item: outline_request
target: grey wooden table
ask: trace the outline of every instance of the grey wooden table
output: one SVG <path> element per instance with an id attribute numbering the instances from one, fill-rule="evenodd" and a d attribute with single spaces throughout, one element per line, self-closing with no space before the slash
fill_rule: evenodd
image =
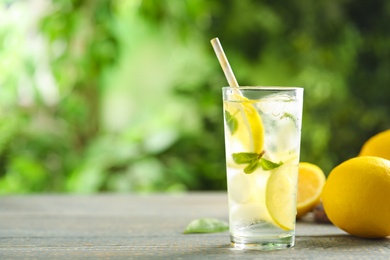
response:
<path id="1" fill-rule="evenodd" d="M 369 240 L 352 237 L 330 224 L 317 224 L 309 219 L 297 222 L 297 231 L 296 244 L 294 248 L 277 251 L 239 251 L 230 249 L 229 232 L 209 234 L 193 234 L 185 235 L 181 233 L 191 220 L 201 217 L 213 217 L 227 221 L 227 198 L 225 193 L 191 193 L 178 195 L 157 194 L 151 195 L 107 194 L 93 195 L 40 195 L 6 196 L 0 197 L 0 259 L 171 259 L 321 259 L 390 259 L 390 238 L 378 240 Z"/>

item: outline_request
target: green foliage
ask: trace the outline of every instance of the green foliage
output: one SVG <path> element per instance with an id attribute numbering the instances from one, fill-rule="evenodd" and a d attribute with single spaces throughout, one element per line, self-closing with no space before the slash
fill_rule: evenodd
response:
<path id="1" fill-rule="evenodd" d="M 372 2 L 323 0 L 315 1 L 265 1 L 235 0 L 217 1 L 195 0 L 188 1 L 150 0 L 51 1 L 47 6 L 32 7 L 30 1 L 10 1 L 0 5 L 0 117 L 0 193 L 34 192 L 96 192 L 100 191 L 139 192 L 192 190 L 218 190 L 226 188 L 221 87 L 227 84 L 209 41 L 216 36 L 220 38 L 240 85 L 292 85 L 305 87 L 301 160 L 318 164 L 327 173 L 337 164 L 358 154 L 362 143 L 375 133 L 390 128 L 389 84 L 390 80 L 390 35 L 388 29 L 390 4 L 385 1 Z"/>

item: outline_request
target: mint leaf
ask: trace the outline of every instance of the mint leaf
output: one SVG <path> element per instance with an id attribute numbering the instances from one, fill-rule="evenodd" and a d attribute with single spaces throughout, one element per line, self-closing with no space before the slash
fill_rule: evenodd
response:
<path id="1" fill-rule="evenodd" d="M 221 232 L 229 229 L 229 225 L 227 222 L 220 220 L 212 218 L 201 218 L 191 221 L 184 231 L 184 234 L 199 233 L 210 233 Z"/>
<path id="2" fill-rule="evenodd" d="M 293 120 L 295 120 L 295 117 L 290 113 L 285 112 L 282 116 L 281 118 L 289 118 Z"/>
<path id="3" fill-rule="evenodd" d="M 226 124 L 227 124 L 230 131 L 232 135 L 237 131 L 238 127 L 238 120 L 231 114 L 226 110 L 225 109 L 225 114 Z"/>
<path id="4" fill-rule="evenodd" d="M 250 163 L 254 160 L 258 160 L 260 158 L 259 154 L 255 153 L 244 152 L 240 153 L 232 153 L 233 161 L 238 164 L 243 164 Z"/>
<path id="5" fill-rule="evenodd" d="M 252 161 L 244 168 L 244 172 L 247 174 L 249 174 L 255 171 L 258 166 L 259 160 L 260 159 L 256 159 Z"/>
<path id="6" fill-rule="evenodd" d="M 277 168 L 283 164 L 283 162 L 276 163 L 268 160 L 264 158 L 261 158 L 260 161 L 261 167 L 262 165 L 263 170 L 272 170 L 276 168 Z"/>
<path id="7" fill-rule="evenodd" d="M 251 153 L 247 152 L 235 153 L 232 154 L 233 161 L 237 164 L 248 164 L 244 169 L 244 173 L 249 174 L 255 171 L 258 166 L 261 166 L 263 170 L 267 171 L 270 170 L 277 168 L 283 164 L 283 162 L 276 163 L 263 158 L 264 152 L 264 150 L 261 154 L 255 153 Z"/>
<path id="8" fill-rule="evenodd" d="M 287 118 L 291 119 L 294 123 L 296 126 L 297 122 L 297 118 L 295 117 L 290 113 L 287 113 L 287 112 L 283 114 L 281 118 L 281 119 L 286 118 Z"/>

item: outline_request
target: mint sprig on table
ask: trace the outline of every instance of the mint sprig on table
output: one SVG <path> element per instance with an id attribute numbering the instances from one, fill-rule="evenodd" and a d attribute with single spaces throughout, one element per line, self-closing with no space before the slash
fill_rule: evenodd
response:
<path id="1" fill-rule="evenodd" d="M 236 164 L 248 164 L 244 169 L 245 174 L 249 174 L 255 171 L 258 167 L 262 167 L 262 169 L 266 171 L 271 170 L 277 168 L 283 164 L 283 162 L 276 163 L 271 161 L 264 158 L 263 159 L 264 151 L 261 153 L 253 153 L 249 152 L 235 153 L 232 154 L 233 160 Z"/>
<path id="2" fill-rule="evenodd" d="M 194 220 L 190 222 L 186 228 L 183 233 L 185 234 L 198 233 L 212 233 L 225 231 L 229 229 L 229 225 L 227 222 L 213 218 L 200 218 Z"/>

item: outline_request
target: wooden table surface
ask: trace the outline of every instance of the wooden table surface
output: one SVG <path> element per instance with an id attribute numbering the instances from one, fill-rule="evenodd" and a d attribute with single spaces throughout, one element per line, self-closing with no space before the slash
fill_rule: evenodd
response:
<path id="1" fill-rule="evenodd" d="M 142 195 L 117 194 L 81 195 L 34 195 L 4 196 L 0 197 L 0 259 L 233 259 L 385 259 L 390 259 L 390 238 L 377 240 L 360 239 L 349 235 L 330 224 L 317 224 L 309 219 L 297 223 L 296 244 L 294 248 L 276 251 L 239 251 L 231 249 L 228 232 L 208 234 L 181 234 L 188 223 L 194 219 L 202 217 L 212 217 L 227 221 L 227 193 L 190 193 L 172 195 L 164 194 Z"/>

